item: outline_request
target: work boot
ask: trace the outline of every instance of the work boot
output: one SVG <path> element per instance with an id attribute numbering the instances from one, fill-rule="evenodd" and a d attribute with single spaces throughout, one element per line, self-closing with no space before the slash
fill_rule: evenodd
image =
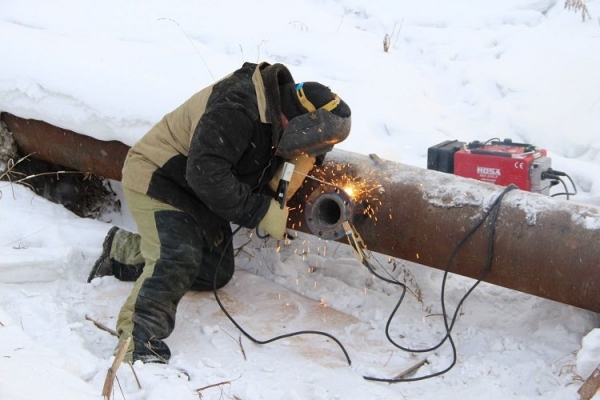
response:
<path id="1" fill-rule="evenodd" d="M 113 267 L 112 262 L 110 255 L 112 245 L 115 235 L 119 228 L 115 226 L 110 229 L 107 234 L 104 240 L 102 247 L 102 253 L 96 261 L 89 275 L 87 282 L 91 282 L 94 278 L 99 277 L 110 275 L 114 275 Z"/>
<path id="2" fill-rule="evenodd" d="M 135 339 L 133 341 L 133 345 L 130 344 L 128 351 L 124 354 L 123 362 L 132 364 L 136 361 L 141 361 L 144 363 L 149 363 L 168 364 L 171 354 L 170 350 L 164 341 L 152 337 L 150 340 L 146 341 Z M 114 356 L 118 352 L 120 344 L 124 340 L 125 334 L 119 339 L 119 343 L 115 349 Z"/>
<path id="3" fill-rule="evenodd" d="M 142 361 L 144 363 L 150 363 L 167 364 L 171 356 L 171 353 L 169 348 L 164 341 L 153 338 L 145 342 L 135 341 L 135 348 L 132 355 L 134 362 L 138 360 Z"/>

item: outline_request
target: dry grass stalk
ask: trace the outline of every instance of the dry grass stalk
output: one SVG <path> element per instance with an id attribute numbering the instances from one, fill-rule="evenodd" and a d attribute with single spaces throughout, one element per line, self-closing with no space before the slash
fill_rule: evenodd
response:
<path id="1" fill-rule="evenodd" d="M 116 378 L 116 374 L 118 369 L 122 363 L 128 348 L 131 341 L 131 336 L 119 344 L 117 353 L 111 367 L 109 367 L 105 380 L 102 392 L 102 396 L 107 400 L 110 400 L 112 395 L 113 390 L 114 382 Z"/>
<path id="2" fill-rule="evenodd" d="M 231 384 L 231 381 L 223 381 L 221 382 L 209 385 L 196 389 L 195 391 L 199 393 L 200 392 L 207 389 L 220 386 Z"/>
<path id="3" fill-rule="evenodd" d="M 0 175 L 0 181 L 7 181 L 11 183 L 24 183 L 25 185 L 29 185 L 23 181 L 33 178 L 32 177 L 28 177 L 24 174 L 15 170 L 15 167 L 20 163 L 27 159 L 29 155 L 19 159 L 15 162 L 13 158 L 9 159 L 6 164 L 4 169 Z M 19 179 L 15 181 L 12 179 L 19 177 Z M 5 186 L 4 184 L 0 189 Z"/>
<path id="4" fill-rule="evenodd" d="M 396 30 L 397 26 L 397 21 L 394 25 L 391 35 L 386 33 L 384 37 L 383 44 L 384 52 L 388 52 L 391 45 L 391 37 L 395 35 L 394 43 L 395 42 L 396 43 L 403 24 L 403 20 L 399 25 L 398 30 Z"/>
<path id="5" fill-rule="evenodd" d="M 2 155 L 2 149 L 0 149 L 0 181 L 6 181 L 6 184 L 0 184 L 0 199 L 3 194 L 2 189 L 9 185 L 14 194 L 13 184 L 18 183 L 26 186 L 38 195 L 51 201 L 62 205 L 80 217 L 89 218 L 97 218 L 108 210 L 120 210 L 120 202 L 107 180 L 89 173 L 72 170 L 62 170 L 63 167 L 40 160 L 34 158 L 35 153 L 19 158 L 14 157 L 6 160 Z"/>
<path id="6" fill-rule="evenodd" d="M 16 166 L 23 162 L 32 156 L 34 154 L 30 154 L 18 159 L 15 163 L 14 159 L 10 159 L 6 165 L 6 170 L 0 174 L 0 181 L 8 181 L 7 185 L 0 186 L 0 189 L 4 188 L 5 186 L 14 184 L 16 183 L 25 185 L 33 189 L 33 187 L 26 181 L 38 177 L 55 175 L 58 180 L 59 175 L 66 174 L 82 174 L 78 171 L 60 171 L 44 172 L 31 175 L 26 175 L 23 173 L 16 170 Z M 1 190 L 0 191 L 0 197 L 1 195 Z"/>
<path id="7" fill-rule="evenodd" d="M 222 390 L 222 386 L 226 385 L 230 385 L 233 382 L 241 378 L 241 374 L 240 377 L 237 378 L 233 380 L 228 381 L 224 381 L 217 383 L 209 385 L 196 389 L 194 390 L 199 394 L 200 398 L 202 398 L 202 394 L 201 392 L 207 389 L 218 387 L 221 388 L 221 392 Z"/>
<path id="8" fill-rule="evenodd" d="M 386 33 L 384 37 L 383 44 L 384 52 L 388 52 L 390 45 L 390 36 Z"/>
<path id="9" fill-rule="evenodd" d="M 219 326 L 224 333 L 225 333 L 235 341 L 239 345 L 243 356 L 245 361 L 247 361 L 247 357 L 241 341 L 242 337 L 240 333 L 238 340 L 220 326 Z"/>
<path id="10" fill-rule="evenodd" d="M 422 360 L 410 367 L 394 377 L 393 379 L 397 379 L 395 380 L 401 379 L 410 374 L 414 372 L 423 365 L 427 362 L 427 359 L 422 359 Z"/>
<path id="11" fill-rule="evenodd" d="M 116 331 L 93 319 L 87 315 L 86 314 L 85 319 L 94 323 L 94 325 L 100 329 L 105 331 L 116 337 L 120 337 L 119 336 Z"/>
<path id="12" fill-rule="evenodd" d="M 582 21 L 585 22 L 587 17 L 587 19 L 591 19 L 591 16 L 589 12 L 585 3 L 585 0 L 565 0 L 564 8 L 568 10 L 571 10 L 575 12 L 581 12 L 582 17 Z"/>

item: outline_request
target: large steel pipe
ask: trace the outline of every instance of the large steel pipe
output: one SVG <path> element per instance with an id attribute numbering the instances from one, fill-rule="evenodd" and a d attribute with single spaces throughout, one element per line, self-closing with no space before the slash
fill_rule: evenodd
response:
<path id="1" fill-rule="evenodd" d="M 313 234 L 303 214 L 315 189 L 326 193 L 324 182 L 332 183 L 345 190 L 352 199 L 352 222 L 370 250 L 443 270 L 453 250 L 466 233 L 476 224 L 503 188 L 477 181 L 334 149 L 327 157 L 325 165 L 310 174 L 319 180 L 309 179 L 292 201 L 298 205 L 290 214 L 289 228 Z M 491 273 L 485 278 L 486 282 L 600 313 L 600 208 L 513 189 L 502 201 L 496 228 L 494 260 Z M 3 113 L 4 119 L 20 147 L 57 164 L 115 179 L 120 179 L 120 170 L 128 147 L 118 142 L 103 142 L 37 121 L 25 120 Z M 476 279 L 483 269 L 488 255 L 488 224 L 484 226 L 466 243 L 455 259 L 451 272 Z M 334 209 L 347 201 L 328 197 L 317 205 L 320 220 L 336 228 L 346 209 Z M 77 152 L 84 156 L 74 158 Z"/>
<path id="2" fill-rule="evenodd" d="M 360 194 L 355 199 L 355 205 L 366 210 L 359 216 L 354 215 L 354 225 L 370 250 L 444 270 L 454 249 L 464 236 L 478 221 L 504 188 L 482 182 L 351 153 L 336 150 L 328 154 L 325 165 L 312 173 L 318 180 L 309 179 L 294 199 L 298 206 L 290 215 L 294 229 L 311 233 L 310 227 L 306 222 L 304 201 L 328 181 Z M 600 208 L 517 190 L 513 190 L 504 196 L 496 225 L 492 271 L 485 280 L 490 283 L 600 313 Z M 487 222 L 464 244 L 452 265 L 451 272 L 473 278 L 479 277 L 484 269 L 488 255 L 489 226 Z M 334 210 L 333 220 L 344 211 Z"/>
<path id="3" fill-rule="evenodd" d="M 129 147 L 118 141 L 102 141 L 51 125 L 41 121 L 20 118 L 8 113 L 2 113 L 1 117 L 11 132 L 18 146 L 21 155 L 30 155 L 41 160 L 83 172 L 89 173 L 120 181 L 121 177 L 121 170 Z"/>

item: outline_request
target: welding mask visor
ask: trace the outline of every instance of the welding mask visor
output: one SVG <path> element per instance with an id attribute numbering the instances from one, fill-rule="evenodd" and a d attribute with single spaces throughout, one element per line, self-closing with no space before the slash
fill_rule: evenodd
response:
<path id="1" fill-rule="evenodd" d="M 305 153 L 311 156 L 320 156 L 332 150 L 334 145 L 346 139 L 350 133 L 351 123 L 351 117 L 341 117 L 330 112 L 324 109 L 320 109 L 316 111 L 300 115 L 290 120 L 282 135 L 275 154 L 285 159 L 290 159 Z"/>

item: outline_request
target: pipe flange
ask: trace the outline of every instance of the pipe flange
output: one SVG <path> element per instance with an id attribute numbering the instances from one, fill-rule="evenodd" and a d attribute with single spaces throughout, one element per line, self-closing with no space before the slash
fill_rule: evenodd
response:
<path id="1" fill-rule="evenodd" d="M 338 187 L 332 186 L 326 186 L 315 189 L 308 198 L 305 205 L 305 218 L 308 227 L 314 235 L 327 240 L 337 240 L 345 235 L 345 231 L 342 225 L 345 221 L 352 223 L 354 212 L 354 205 L 350 197 L 345 191 Z"/>

